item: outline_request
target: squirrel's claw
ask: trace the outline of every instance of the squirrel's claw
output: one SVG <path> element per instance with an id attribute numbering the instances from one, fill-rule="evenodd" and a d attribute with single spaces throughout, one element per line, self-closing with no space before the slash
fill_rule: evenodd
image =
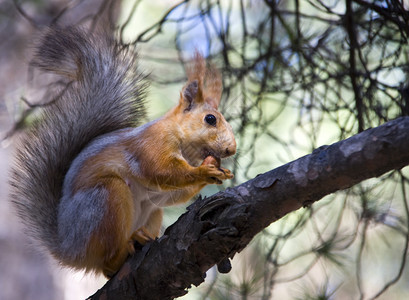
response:
<path id="1" fill-rule="evenodd" d="M 131 255 L 135 253 L 135 248 L 134 243 L 136 242 L 140 244 L 140 245 L 144 245 L 149 242 L 155 240 L 156 237 L 152 234 L 143 226 L 133 232 L 129 240 L 129 252 Z"/>

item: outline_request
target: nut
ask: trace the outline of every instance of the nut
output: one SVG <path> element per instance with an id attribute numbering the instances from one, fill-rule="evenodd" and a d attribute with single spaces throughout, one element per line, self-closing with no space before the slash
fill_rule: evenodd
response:
<path id="1" fill-rule="evenodd" d="M 210 155 L 206 157 L 203 162 L 202 165 L 213 165 L 217 167 L 218 168 L 220 168 L 220 158 L 216 158 L 216 157 Z"/>

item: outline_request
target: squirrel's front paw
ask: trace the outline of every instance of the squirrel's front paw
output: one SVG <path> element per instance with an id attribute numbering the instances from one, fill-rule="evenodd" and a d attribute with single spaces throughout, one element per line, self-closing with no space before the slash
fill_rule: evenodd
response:
<path id="1" fill-rule="evenodd" d="M 200 166 L 201 171 L 200 174 L 201 176 L 207 183 L 212 184 L 222 184 L 222 180 L 230 179 L 234 177 L 230 170 L 223 168 L 219 168 L 213 165 L 204 165 Z"/>

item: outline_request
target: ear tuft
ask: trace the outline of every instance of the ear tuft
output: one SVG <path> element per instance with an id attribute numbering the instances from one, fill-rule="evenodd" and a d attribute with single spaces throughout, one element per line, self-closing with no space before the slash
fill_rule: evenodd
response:
<path id="1" fill-rule="evenodd" d="M 184 110 L 189 110 L 191 109 L 198 92 L 198 80 L 194 80 L 190 82 L 185 86 L 185 87 L 182 95 L 185 102 L 187 102 L 188 105 L 186 109 Z"/>
<path id="2" fill-rule="evenodd" d="M 204 94 L 206 97 L 206 102 L 216 109 L 218 108 L 221 99 L 222 91 L 222 81 L 220 72 L 216 69 L 214 65 L 210 64 L 209 65 L 206 71 L 205 78 Z"/>
<path id="3" fill-rule="evenodd" d="M 220 98 L 218 99 L 217 99 L 210 97 L 206 97 L 205 102 L 213 108 L 217 110 L 220 102 Z"/>

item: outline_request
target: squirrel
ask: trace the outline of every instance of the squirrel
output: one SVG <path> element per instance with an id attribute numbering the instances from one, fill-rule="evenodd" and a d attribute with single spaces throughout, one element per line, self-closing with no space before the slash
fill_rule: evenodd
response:
<path id="1" fill-rule="evenodd" d="M 48 29 L 41 39 L 30 64 L 42 71 L 58 75 L 65 84 L 53 102 L 43 107 L 41 115 L 27 130 L 18 143 L 10 180 L 12 200 L 20 217 L 35 240 L 63 265 L 73 268 L 102 273 L 109 278 L 117 272 L 128 256 L 135 252 L 135 242 L 143 245 L 159 236 L 162 223 L 163 207 L 186 202 L 208 184 L 221 184 L 224 180 L 233 178 L 231 171 L 220 166 L 221 160 L 236 153 L 236 143 L 232 128 L 218 110 L 222 91 L 221 74 L 196 51 L 192 66 L 187 69 L 188 81 L 181 91 L 178 104 L 163 116 L 144 125 L 140 125 L 145 116 L 145 103 L 147 76 L 138 70 L 137 53 L 134 46 L 125 45 L 106 33 L 91 33 L 74 26 L 63 28 L 56 26 Z"/>

